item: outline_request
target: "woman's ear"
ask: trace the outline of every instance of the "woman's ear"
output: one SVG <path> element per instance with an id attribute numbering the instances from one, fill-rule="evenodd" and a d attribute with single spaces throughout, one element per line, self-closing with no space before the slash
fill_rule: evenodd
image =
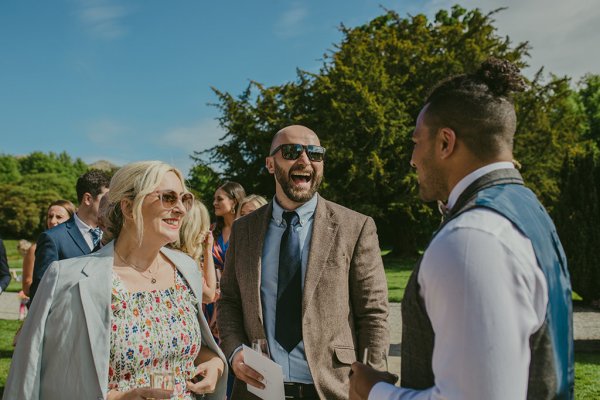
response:
<path id="1" fill-rule="evenodd" d="M 133 204 L 131 200 L 132 199 L 127 198 L 120 200 L 120 205 L 122 214 L 125 219 L 132 220 L 133 218 Z"/>

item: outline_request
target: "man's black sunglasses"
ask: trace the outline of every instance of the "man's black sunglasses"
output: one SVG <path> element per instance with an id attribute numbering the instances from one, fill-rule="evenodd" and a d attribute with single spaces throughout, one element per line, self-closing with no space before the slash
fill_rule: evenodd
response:
<path id="1" fill-rule="evenodd" d="M 287 160 L 294 160 L 298 159 L 301 155 L 303 151 L 306 151 L 307 156 L 310 161 L 320 162 L 324 160 L 326 150 L 324 147 L 315 145 L 287 144 L 283 144 L 278 146 L 271 152 L 270 156 L 275 155 L 280 149 L 283 158 Z"/>

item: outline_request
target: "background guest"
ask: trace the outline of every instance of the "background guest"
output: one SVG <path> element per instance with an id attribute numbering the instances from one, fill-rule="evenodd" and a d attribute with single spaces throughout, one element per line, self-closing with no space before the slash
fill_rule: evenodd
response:
<path id="1" fill-rule="evenodd" d="M 197 262 L 203 273 L 203 282 L 202 299 L 203 303 L 210 303 L 215 300 L 216 288 L 216 272 L 212 255 L 213 237 L 210 231 L 210 216 L 207 208 L 202 202 L 195 200 L 194 205 L 183 218 L 180 233 L 179 240 L 171 245 L 172 248 L 178 249 L 186 253 Z"/>
<path id="2" fill-rule="evenodd" d="M 11 279 L 10 271 L 8 263 L 7 258 L 6 250 L 3 242 L 0 237 L 0 293 L 2 293 L 10 283 Z"/>
<path id="3" fill-rule="evenodd" d="M 268 203 L 265 198 L 259 195 L 252 194 L 247 196 L 240 202 L 240 206 L 238 208 L 238 213 L 237 218 L 244 216 Z"/>
<path id="4" fill-rule="evenodd" d="M 46 230 L 50 229 L 72 218 L 75 212 L 75 207 L 69 200 L 56 200 L 50 204 L 47 210 L 45 221 Z M 33 278 L 33 273 L 37 244 L 33 243 L 28 248 L 24 255 L 23 252 L 26 245 L 19 242 L 19 250 L 23 256 L 22 273 L 22 289 L 25 295 L 30 296 L 30 288 Z"/>
<path id="5" fill-rule="evenodd" d="M 85 173 L 78 178 L 76 185 L 76 189 L 79 205 L 76 212 L 71 219 L 53 229 L 43 232 L 38 239 L 35 256 L 33 280 L 30 289 L 30 296 L 33 301 L 38 286 L 48 266 L 54 261 L 75 257 L 91 253 L 95 248 L 99 248 L 102 232 L 98 226 L 98 209 L 101 198 L 108 191 L 109 177 L 104 171 L 94 169 Z"/>
<path id="6" fill-rule="evenodd" d="M 244 188 L 239 183 L 230 181 L 225 183 L 215 191 L 213 204 L 216 221 L 214 225 L 213 232 L 214 241 L 212 250 L 212 254 L 216 271 L 217 287 L 217 293 L 219 290 L 221 276 L 225 263 L 225 257 L 229 244 L 229 239 L 231 232 L 231 228 L 236 217 L 241 202 L 246 195 Z M 214 303 L 206 304 L 205 311 L 205 315 L 210 325 L 216 340 L 218 341 L 218 332 L 216 324 L 216 315 Z"/>

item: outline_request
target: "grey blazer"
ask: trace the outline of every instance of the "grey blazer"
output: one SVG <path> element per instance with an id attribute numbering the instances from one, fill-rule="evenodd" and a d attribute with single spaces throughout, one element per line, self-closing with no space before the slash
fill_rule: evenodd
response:
<path id="1" fill-rule="evenodd" d="M 110 345 L 110 336 L 112 273 L 114 247 L 112 242 L 98 252 L 75 258 L 53 262 L 44 275 L 21 332 L 13 357 L 4 393 L 3 399 L 35 400 L 84 399 L 104 399 L 107 394 Z M 198 299 L 202 297 L 202 279 L 196 263 L 186 255 L 178 251 L 162 248 L 161 252 L 171 260 L 188 283 Z M 205 398 L 223 400 L 226 392 L 227 362 L 222 352 L 216 344 L 200 308 L 198 315 L 201 328 L 202 343 L 219 355 L 225 364 L 225 370 L 214 393 Z"/>

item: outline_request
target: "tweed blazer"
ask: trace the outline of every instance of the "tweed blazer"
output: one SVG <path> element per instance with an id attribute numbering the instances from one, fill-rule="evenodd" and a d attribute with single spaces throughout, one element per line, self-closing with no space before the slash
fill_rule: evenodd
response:
<path id="1" fill-rule="evenodd" d="M 320 397 L 328 400 L 348 398 L 350 366 L 368 346 L 371 356 L 369 362 L 383 368 L 383 353 L 387 354 L 389 343 L 387 285 L 374 222 L 371 218 L 319 197 L 315 211 L 302 300 L 302 331 L 306 357 L 313 380 Z M 261 278 L 261 259 L 265 235 L 272 216 L 273 202 L 234 222 L 222 278 L 217 320 L 222 348 L 228 359 L 241 344 L 249 345 L 254 339 L 266 337 L 263 321 L 260 290 Z M 236 380 L 232 399 L 256 399 L 246 389 L 246 383 Z"/>
<path id="2" fill-rule="evenodd" d="M 112 242 L 96 253 L 52 263 L 45 274 L 22 330 L 14 353 L 4 393 L 3 399 L 35 400 L 84 399 L 104 399 L 107 395 L 110 343 L 112 272 L 114 247 Z M 186 255 L 178 251 L 164 248 L 160 251 L 170 259 L 187 282 L 197 298 L 202 299 L 202 279 L 195 262 Z M 206 345 L 226 362 L 223 354 L 216 344 L 200 309 L 198 313 L 202 338 L 202 345 Z M 227 366 L 214 393 L 206 398 L 220 400 L 225 398 Z"/>

